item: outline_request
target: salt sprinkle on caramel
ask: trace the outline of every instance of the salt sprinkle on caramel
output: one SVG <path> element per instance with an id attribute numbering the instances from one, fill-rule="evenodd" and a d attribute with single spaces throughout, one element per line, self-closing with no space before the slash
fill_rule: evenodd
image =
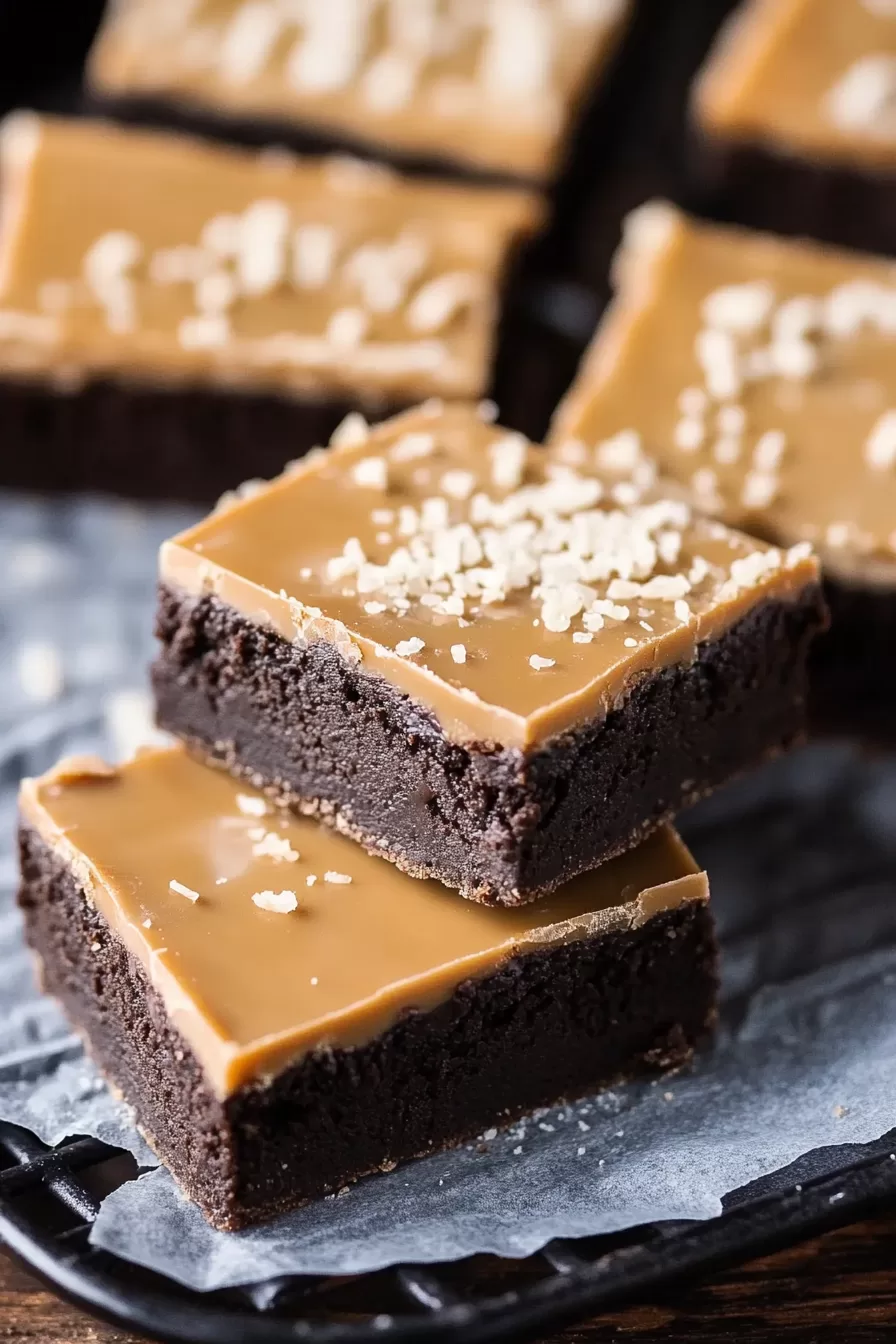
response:
<path id="1" fill-rule="evenodd" d="M 244 816 L 253 817 L 261 817 L 267 814 L 268 806 L 264 798 L 259 795 L 240 794 L 235 795 L 238 809 Z"/>
<path id="2" fill-rule="evenodd" d="M 263 890 L 252 895 L 252 902 L 259 908 L 270 913 L 287 914 L 295 911 L 298 907 L 298 899 L 295 891 L 287 890 L 276 892 L 272 890 Z"/>
<path id="3" fill-rule="evenodd" d="M 369 557 L 357 537 L 347 538 L 341 554 L 325 560 L 324 573 L 344 596 L 358 595 L 363 610 L 372 617 L 390 611 L 400 618 L 416 607 L 466 623 L 487 608 L 507 603 L 517 594 L 530 596 L 538 605 L 535 625 L 551 633 L 588 636 L 575 642 L 588 643 L 609 623 L 631 622 L 635 602 L 640 626 L 652 636 L 665 605 L 683 601 L 709 574 L 702 556 L 680 565 L 683 533 L 695 523 L 686 502 L 657 495 L 656 469 L 634 431 L 624 431 L 590 449 L 600 476 L 571 467 L 568 455 L 554 455 L 527 481 L 529 445 L 521 436 L 497 430 L 485 453 L 488 481 L 477 484 L 474 471 L 451 467 L 438 478 L 445 492 L 388 508 L 377 504 L 370 516 L 394 520 L 382 543 L 393 548 L 385 556 Z M 363 458 L 348 469 L 351 480 L 364 486 L 369 462 L 411 462 L 423 448 L 428 456 L 444 452 L 436 434 L 416 431 L 402 435 L 377 458 Z M 694 490 L 704 507 L 719 508 L 720 480 L 715 470 L 701 466 L 693 477 Z M 773 431 L 759 438 L 755 459 L 771 469 L 784 452 L 782 436 Z M 777 484 L 771 472 L 755 470 L 750 478 L 751 499 L 770 499 Z M 735 405 L 722 406 L 719 418 L 730 432 L 743 431 L 746 417 Z M 415 635 L 397 642 L 392 652 L 403 659 L 417 656 L 427 643 Z M 467 661 L 467 645 L 452 644 L 446 649 L 455 664 Z M 690 623 L 690 603 L 685 618 L 668 611 L 666 622 Z M 390 499 L 389 479 L 379 493 Z"/>
<path id="4" fill-rule="evenodd" d="M 299 861 L 300 855 L 292 846 L 287 837 L 270 832 L 263 832 L 261 837 L 253 844 L 252 851 L 254 857 L 263 858 L 269 858 L 276 862 L 286 862 L 293 863 Z"/>
<path id="5" fill-rule="evenodd" d="M 176 880 L 172 879 L 169 883 L 169 888 L 173 893 L 178 894 L 184 897 L 194 904 L 199 900 L 199 893 L 195 890 Z"/>

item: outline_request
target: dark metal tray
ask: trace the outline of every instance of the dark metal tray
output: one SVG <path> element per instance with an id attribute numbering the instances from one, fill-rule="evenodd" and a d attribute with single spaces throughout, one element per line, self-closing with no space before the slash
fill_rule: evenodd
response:
<path id="1" fill-rule="evenodd" d="M 103 1195 L 137 1173 L 131 1158 L 93 1139 L 74 1139 L 52 1150 L 23 1129 L 0 1123 L 0 1240 L 64 1296 L 120 1326 L 163 1340 L 218 1344 L 307 1340 L 315 1344 L 391 1340 L 479 1342 L 538 1339 L 576 1319 L 782 1247 L 868 1215 L 896 1198 L 896 1134 L 855 1150 L 833 1150 L 846 1165 L 818 1172 L 818 1154 L 728 1197 L 724 1214 L 708 1221 L 649 1225 L 624 1234 L 571 1242 L 552 1241 L 538 1255 L 516 1263 L 483 1257 L 433 1268 L 408 1265 L 352 1278 L 280 1277 L 238 1289 L 201 1295 L 89 1245 L 88 1235 Z"/>

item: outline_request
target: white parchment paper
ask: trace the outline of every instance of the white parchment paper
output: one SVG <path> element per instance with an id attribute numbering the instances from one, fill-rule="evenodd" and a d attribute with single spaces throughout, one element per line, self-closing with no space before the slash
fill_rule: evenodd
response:
<path id="1" fill-rule="evenodd" d="M 87 503 L 13 504 L 0 499 L 0 748 L 0 1117 L 28 1126 L 50 1143 L 83 1132 L 129 1148 L 148 1172 L 106 1199 L 92 1234 L 97 1244 L 199 1289 L 219 1288 L 282 1273 L 350 1273 L 397 1263 L 448 1260 L 482 1252 L 524 1257 L 551 1239 L 617 1230 L 644 1222 L 714 1216 L 726 1194 L 815 1150 L 870 1142 L 896 1126 L 896 761 L 863 759 L 844 747 L 814 747 L 757 774 L 704 805 L 686 821 L 685 832 L 710 874 L 724 948 L 724 1012 L 719 1041 L 691 1069 L 674 1077 L 620 1088 L 572 1106 L 549 1111 L 467 1147 L 372 1178 L 261 1229 L 235 1235 L 213 1233 L 147 1151 L 124 1107 L 111 1098 L 53 1004 L 36 994 L 13 903 L 15 784 L 23 773 L 39 773 L 64 751 L 128 749 L 140 734 L 144 667 L 150 656 L 155 550 L 159 540 L 184 522 L 184 514 Z M 35 643 L 58 654 L 62 686 L 25 685 Z M 816 1159 L 832 1168 L 841 1158 L 835 1150 Z"/>

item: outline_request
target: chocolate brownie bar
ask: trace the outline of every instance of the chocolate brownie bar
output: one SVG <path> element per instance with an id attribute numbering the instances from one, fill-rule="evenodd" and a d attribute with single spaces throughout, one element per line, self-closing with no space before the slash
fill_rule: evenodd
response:
<path id="1" fill-rule="evenodd" d="M 833 619 L 831 631 L 814 646 L 810 670 L 816 727 L 856 732 L 880 739 L 896 736 L 896 274 L 888 261 L 691 221 L 666 206 L 652 206 L 634 219 L 617 270 L 620 292 L 556 418 L 551 440 L 598 441 L 627 423 L 632 399 L 649 386 L 640 418 L 646 451 L 655 456 L 663 473 L 687 485 L 701 508 L 785 548 L 809 540 L 821 553 Z"/>
<path id="2" fill-rule="evenodd" d="M 201 755 L 268 790 L 279 802 L 321 817 L 416 876 L 434 877 L 474 899 L 514 905 L 535 898 L 626 849 L 682 806 L 801 735 L 805 648 L 823 619 L 815 563 L 806 546 L 785 555 L 712 523 L 693 520 L 686 504 L 659 491 L 634 433 L 623 433 L 591 455 L 547 455 L 466 407 L 431 404 L 369 430 L 361 422 L 348 422 L 331 449 L 163 545 L 158 633 L 162 648 L 153 672 L 159 722 Z"/>
<path id="3" fill-rule="evenodd" d="M 896 251 L 896 12 L 889 0 L 750 0 L 734 15 L 697 83 L 693 107 L 694 144 L 693 171 L 700 206 L 720 218 L 788 234 L 804 235 L 841 245 L 889 253 Z"/>
<path id="4" fill-rule="evenodd" d="M 396 4 L 394 0 L 309 0 L 300 11 L 262 0 L 202 0 L 197 4 L 160 4 L 158 0 L 127 0 L 111 9 L 88 64 L 87 83 L 92 101 L 121 115 L 184 124 L 246 143 L 278 143 L 371 153 L 415 168 L 465 170 L 518 181 L 547 182 L 555 175 L 570 128 L 591 84 L 599 82 L 610 63 L 631 8 L 630 0 L 504 0 L 491 4 L 430 3 Z"/>
<path id="5" fill-rule="evenodd" d="M 436 884 L 416 882 L 314 822 L 271 812 L 264 797 L 170 749 L 146 753 L 116 771 L 93 759 L 73 759 L 22 787 L 22 904 L 29 941 L 40 959 L 44 984 L 60 1001 L 103 1072 L 133 1106 L 138 1123 L 187 1194 L 216 1227 L 230 1230 L 272 1216 L 381 1168 L 461 1142 L 540 1105 L 575 1097 L 620 1078 L 682 1063 L 713 1020 L 716 968 L 706 879 L 673 831 L 661 830 L 633 852 L 562 889 L 534 911 L 491 910 L 459 901 Z"/>
<path id="6" fill-rule="evenodd" d="M 0 473 L 5 484 L 110 490 L 207 502 L 243 477 L 270 474 L 328 436 L 350 408 L 386 412 L 433 394 L 476 398 L 488 390 L 500 295 L 516 243 L 534 226 L 540 207 L 524 192 L 403 181 L 389 172 L 337 160 L 301 162 L 284 155 L 225 150 L 176 137 L 23 114 L 6 121 L 2 135 L 3 213 L 0 235 L 0 430 L 5 445 Z"/>

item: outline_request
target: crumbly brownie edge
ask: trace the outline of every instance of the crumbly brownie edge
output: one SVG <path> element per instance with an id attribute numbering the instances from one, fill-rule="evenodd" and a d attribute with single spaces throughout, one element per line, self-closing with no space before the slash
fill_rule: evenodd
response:
<path id="1" fill-rule="evenodd" d="M 856 737 L 869 746 L 896 746 L 896 589 L 828 579 L 824 587 L 831 612 L 831 629 L 816 641 L 810 653 L 809 723 L 813 734 Z"/>
<path id="2" fill-rule="evenodd" d="M 825 620 L 821 593 L 814 585 L 793 601 L 766 600 L 719 638 L 701 644 L 692 663 L 669 666 L 639 681 L 621 707 L 528 753 L 484 743 L 463 746 L 447 739 L 432 712 L 381 677 L 348 665 L 328 643 L 298 648 L 209 596 L 198 599 L 161 587 L 156 629 L 162 647 L 152 673 L 159 725 L 179 735 L 197 754 L 270 791 L 279 803 L 319 816 L 415 876 L 432 876 L 476 900 L 513 905 L 529 901 L 624 850 L 716 786 L 798 741 L 804 730 L 805 664 L 809 642 Z"/>
<path id="3" fill-rule="evenodd" d="M 832 162 L 826 163 L 800 158 L 768 146 L 738 141 L 727 142 L 692 130 L 689 147 L 691 195 L 688 206 L 723 223 L 733 223 L 790 236 L 814 238 L 832 245 L 896 256 L 896 173 L 884 174 Z"/>
<path id="4" fill-rule="evenodd" d="M 137 1120 L 182 1187 L 215 1227 L 231 1231 L 283 1212 L 377 1170 L 458 1144 L 541 1105 L 578 1097 L 629 1076 L 682 1065 L 714 1023 L 718 960 L 711 916 L 706 902 L 687 902 L 640 927 L 518 956 L 484 979 L 465 982 L 442 1006 L 428 1013 L 410 1012 L 382 1036 L 364 1047 L 317 1052 L 264 1086 L 247 1086 L 222 1103 L 210 1091 L 195 1057 L 171 1023 L 145 972 L 82 892 L 71 872 L 35 832 L 26 828 L 20 834 L 22 881 L 20 896 L 28 940 L 42 961 L 44 982 L 87 1041 L 98 1067 L 135 1109 Z"/>
<path id="5" fill-rule="evenodd" d="M 8 374 L 0 376 L 0 440 L 3 444 L 0 485 L 42 491 L 90 490 L 133 498 L 162 499 L 207 505 L 247 478 L 273 476 L 313 446 L 327 442 L 333 430 L 350 410 L 359 410 L 378 420 L 405 408 L 405 404 L 320 397 L 308 400 L 246 389 L 174 385 L 96 378 L 69 387 L 38 376 L 16 378 Z"/>

